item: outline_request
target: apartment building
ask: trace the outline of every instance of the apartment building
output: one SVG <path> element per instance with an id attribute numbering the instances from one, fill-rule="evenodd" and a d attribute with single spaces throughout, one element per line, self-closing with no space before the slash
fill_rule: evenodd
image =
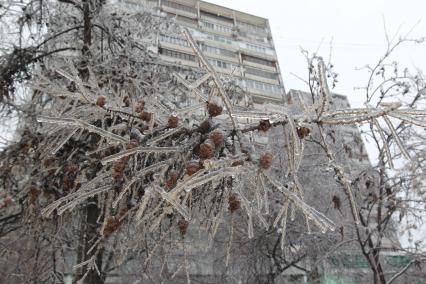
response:
<path id="1" fill-rule="evenodd" d="M 231 75 L 235 76 L 237 82 L 251 97 L 254 104 L 262 104 L 267 103 L 276 104 L 282 102 L 285 92 L 268 20 L 263 18 L 202 1 L 194 0 L 146 0 L 142 3 L 147 7 L 156 10 L 159 15 L 173 18 L 184 27 L 188 28 L 213 67 L 218 73 Z M 177 34 L 173 36 L 158 34 L 158 52 L 162 59 L 191 67 L 198 67 L 199 63 L 187 41 L 182 35 Z M 131 0 L 121 0 L 126 6 L 140 6 L 141 1 Z"/>

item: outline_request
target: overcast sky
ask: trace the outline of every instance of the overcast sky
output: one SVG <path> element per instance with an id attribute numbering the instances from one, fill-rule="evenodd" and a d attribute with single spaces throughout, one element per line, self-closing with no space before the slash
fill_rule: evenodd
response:
<path id="1" fill-rule="evenodd" d="M 390 37 L 396 34 L 403 35 L 413 28 L 412 37 L 426 36 L 426 0 L 299 0 L 293 1 L 276 0 L 206 0 L 213 3 L 263 17 L 269 19 L 286 90 L 293 89 L 306 89 L 305 84 L 289 73 L 294 73 L 307 79 L 307 68 L 305 60 L 300 51 L 300 46 L 312 52 L 318 51 L 327 60 L 330 53 L 330 44 L 332 40 L 332 62 L 339 77 L 339 83 L 334 91 L 348 96 L 353 107 L 361 106 L 364 97 L 362 93 L 354 91 L 354 87 L 364 86 L 367 81 L 367 73 L 363 71 L 355 71 L 355 67 L 361 67 L 376 62 L 386 50 L 386 43 L 384 21 Z M 411 69 L 418 68 L 426 72 L 426 44 L 420 45 L 407 44 L 393 56 L 405 66 Z"/>

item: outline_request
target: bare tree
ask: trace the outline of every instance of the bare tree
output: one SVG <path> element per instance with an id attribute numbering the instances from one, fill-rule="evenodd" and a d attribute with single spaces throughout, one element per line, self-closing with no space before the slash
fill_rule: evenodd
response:
<path id="1" fill-rule="evenodd" d="M 280 250 L 277 242 L 267 249 L 267 254 L 273 258 L 276 271 L 281 274 L 287 269 L 298 269 L 305 274 L 318 277 L 318 265 L 325 266 L 331 256 L 343 265 L 345 258 L 363 256 L 366 264 L 371 270 L 375 283 L 392 283 L 403 275 L 410 281 L 421 281 L 421 276 L 410 278 L 414 273 L 407 274 L 407 270 L 415 265 L 419 267 L 425 259 L 421 241 L 417 241 L 410 249 L 399 241 L 399 223 L 403 222 L 408 231 L 421 225 L 424 212 L 424 177 L 423 140 L 424 124 L 419 120 L 414 120 L 412 124 L 396 120 L 404 117 L 399 115 L 389 115 L 361 123 L 369 127 L 369 131 L 363 130 L 367 141 L 372 141 L 378 152 L 377 164 L 370 165 L 366 152 L 357 130 L 350 127 L 332 127 L 326 126 L 321 131 L 312 133 L 306 143 L 304 160 L 308 167 L 302 163 L 299 177 L 303 185 L 315 198 L 309 203 L 326 212 L 332 207 L 338 215 L 327 214 L 335 223 L 338 230 L 324 238 L 325 242 L 309 240 L 301 245 L 304 249 L 291 249 L 300 232 L 295 239 L 288 235 L 288 247 Z M 402 70 L 396 62 L 388 63 L 390 55 L 399 46 L 407 42 L 422 43 L 423 39 L 410 40 L 407 35 L 390 44 L 387 51 L 374 67 L 365 67 L 371 75 L 365 89 L 367 105 L 371 108 L 381 106 L 406 106 L 410 113 L 418 112 L 424 106 L 425 82 L 422 73 L 411 74 L 407 69 Z M 288 103 L 297 105 L 296 112 L 306 109 L 307 105 L 314 103 L 322 91 L 320 75 L 315 67 L 316 55 L 310 58 L 307 54 L 310 78 L 305 82 L 309 85 L 310 93 L 291 91 L 288 96 Z M 339 194 L 341 185 L 354 188 L 356 205 L 345 203 Z M 310 170 L 310 166 L 321 168 L 321 163 L 327 169 L 330 165 L 337 176 L 336 183 L 328 176 L 319 177 L 320 171 Z M 284 151 L 278 168 L 287 170 L 289 156 Z M 395 267 L 389 265 L 393 258 L 403 261 Z M 333 108 L 343 108 L 336 95 Z M 338 75 L 330 70 L 329 77 L 335 79 Z M 316 184 L 320 181 L 330 180 L 329 184 Z M 345 195 L 350 199 L 349 192 L 344 190 Z M 278 176 L 288 176 L 284 171 Z M 312 160 L 312 153 L 319 155 Z M 315 250 L 308 246 L 315 243 Z M 348 179 L 347 183 L 343 182 L 345 175 Z M 291 224 L 289 229 L 298 227 Z M 354 211 L 349 214 L 348 208 Z M 314 194 L 320 190 L 321 194 Z"/>

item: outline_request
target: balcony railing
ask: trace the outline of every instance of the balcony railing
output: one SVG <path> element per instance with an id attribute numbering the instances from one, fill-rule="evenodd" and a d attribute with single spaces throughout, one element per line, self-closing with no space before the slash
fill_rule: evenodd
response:
<path id="1" fill-rule="evenodd" d="M 188 6 L 184 5 L 174 2 L 166 0 L 163 0 L 162 3 L 165 6 L 179 10 L 192 13 L 197 14 L 197 10 L 193 7 Z"/>

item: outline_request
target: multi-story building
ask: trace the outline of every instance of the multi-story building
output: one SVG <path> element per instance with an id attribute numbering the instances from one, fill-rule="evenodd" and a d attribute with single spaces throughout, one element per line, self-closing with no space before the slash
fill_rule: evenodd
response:
<path id="1" fill-rule="evenodd" d="M 181 25 L 188 28 L 213 67 L 218 73 L 234 75 L 238 83 L 250 96 L 254 104 L 275 103 L 282 102 L 285 92 L 268 20 L 263 18 L 202 1 L 196 0 L 144 0 L 144 5 L 159 12 L 159 14 L 173 18 Z M 199 63 L 187 41 L 182 35 L 177 34 L 172 36 L 159 34 L 157 43 L 159 47 L 157 51 L 163 60 L 181 64 L 190 67 L 198 67 Z M 127 6 L 139 5 L 141 1 L 122 0 Z"/>

